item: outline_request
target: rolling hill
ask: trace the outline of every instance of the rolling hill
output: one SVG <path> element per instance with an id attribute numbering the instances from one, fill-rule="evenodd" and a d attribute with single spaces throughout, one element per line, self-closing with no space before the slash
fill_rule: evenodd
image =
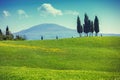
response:
<path id="1" fill-rule="evenodd" d="M 1 41 L 0 44 L 0 80 L 119 80 L 120 78 L 120 37 L 84 37 L 80 38 L 71 38 L 67 39 L 51 40 L 37 40 L 17 41 Z"/>

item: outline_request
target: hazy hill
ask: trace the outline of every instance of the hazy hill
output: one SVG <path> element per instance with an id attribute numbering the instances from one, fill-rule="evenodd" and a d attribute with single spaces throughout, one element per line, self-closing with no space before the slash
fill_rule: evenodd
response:
<path id="1" fill-rule="evenodd" d="M 40 39 L 42 35 L 45 39 L 55 39 L 57 35 L 59 38 L 71 37 L 77 34 L 76 30 L 73 30 L 60 25 L 54 24 L 39 24 L 41 25 L 37 25 L 25 30 L 23 30 L 19 32 L 15 33 L 15 36 L 17 34 L 21 35 L 25 35 L 27 38 L 28 39 Z"/>

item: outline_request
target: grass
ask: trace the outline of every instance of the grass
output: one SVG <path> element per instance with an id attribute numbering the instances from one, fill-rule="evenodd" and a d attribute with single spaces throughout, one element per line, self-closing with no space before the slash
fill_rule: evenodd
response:
<path id="1" fill-rule="evenodd" d="M 120 37 L 84 37 L 80 38 L 63 39 L 55 40 L 48 40 L 38 41 L 40 40 L 32 41 L 1 41 L 0 44 L 0 80 L 120 80 Z"/>

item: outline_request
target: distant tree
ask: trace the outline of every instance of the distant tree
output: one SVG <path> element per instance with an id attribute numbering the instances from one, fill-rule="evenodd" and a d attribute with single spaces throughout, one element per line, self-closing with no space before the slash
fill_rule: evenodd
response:
<path id="1" fill-rule="evenodd" d="M 90 31 L 91 33 L 90 28 L 90 22 L 92 21 L 88 20 L 88 25 L 87 29 L 90 36 Z"/>
<path id="2" fill-rule="evenodd" d="M 6 28 L 6 35 L 9 35 L 10 34 L 8 26 Z"/>
<path id="3" fill-rule="evenodd" d="M 0 28 L 0 35 L 2 35 L 2 30 Z"/>
<path id="4" fill-rule="evenodd" d="M 95 16 L 94 23 L 94 28 L 96 35 L 97 36 L 99 32 L 99 21 L 97 16 Z"/>
<path id="5" fill-rule="evenodd" d="M 84 33 L 88 34 L 87 35 L 88 37 L 89 29 L 89 19 L 86 13 L 85 12 L 84 19 Z"/>
<path id="6" fill-rule="evenodd" d="M 10 34 L 8 36 L 7 40 L 13 40 L 14 39 L 14 35 L 10 32 Z"/>
<path id="7" fill-rule="evenodd" d="M 101 36 L 102 38 L 102 33 Z"/>
<path id="8" fill-rule="evenodd" d="M 19 35 L 16 35 L 15 40 L 19 40 L 20 36 L 19 38 Z"/>
<path id="9" fill-rule="evenodd" d="M 80 35 L 81 38 L 81 34 L 83 30 L 82 27 L 81 22 L 79 16 L 77 18 L 77 31 Z"/>
<path id="10" fill-rule="evenodd" d="M 13 34 L 9 31 L 9 27 L 7 25 L 6 30 L 6 34 L 4 39 L 6 40 L 10 40 L 14 39 L 14 38 Z"/>
<path id="11" fill-rule="evenodd" d="M 9 29 L 7 25 L 6 30 L 6 38 L 5 36 L 6 39 L 4 40 L 9 40 Z"/>
<path id="12" fill-rule="evenodd" d="M 94 28 L 93 21 L 90 21 L 90 31 L 92 34 L 93 37 Z"/>
<path id="13" fill-rule="evenodd" d="M 3 40 L 3 34 L 1 28 L 0 31 L 0 40 Z"/>
<path id="14" fill-rule="evenodd" d="M 43 36 L 41 36 L 41 40 L 43 40 Z"/>
<path id="15" fill-rule="evenodd" d="M 15 40 L 26 40 L 25 36 L 16 35 Z"/>
<path id="16" fill-rule="evenodd" d="M 56 36 L 56 39 L 58 39 L 58 36 Z"/>

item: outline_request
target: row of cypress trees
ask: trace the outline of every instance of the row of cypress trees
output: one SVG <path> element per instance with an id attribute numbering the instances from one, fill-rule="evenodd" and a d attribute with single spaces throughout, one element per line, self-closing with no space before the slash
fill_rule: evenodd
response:
<path id="1" fill-rule="evenodd" d="M 85 12 L 84 19 L 84 24 L 82 26 L 81 23 L 79 16 L 77 18 L 77 31 L 80 35 L 81 38 L 83 31 L 86 35 L 87 37 L 89 33 L 90 34 L 93 36 L 94 31 L 96 33 L 95 36 L 97 36 L 99 32 L 99 21 L 97 16 L 95 16 L 94 22 L 90 20 L 86 13 Z"/>

